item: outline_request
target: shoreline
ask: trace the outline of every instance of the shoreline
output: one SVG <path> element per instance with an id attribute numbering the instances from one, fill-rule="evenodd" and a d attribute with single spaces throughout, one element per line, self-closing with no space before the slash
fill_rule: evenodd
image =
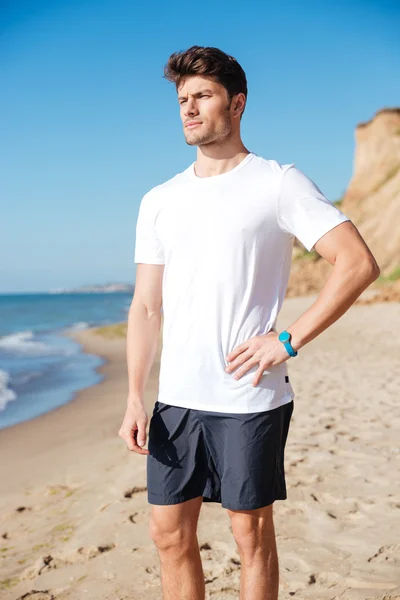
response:
<path id="1" fill-rule="evenodd" d="M 3 431 L 13 428 L 28 422 L 32 422 L 52 412 L 56 411 L 73 402 L 80 393 L 100 383 L 105 379 L 101 369 L 108 363 L 108 357 L 107 353 L 102 353 L 95 347 L 93 352 L 90 348 L 90 341 L 86 342 L 85 336 L 81 339 L 79 335 L 82 332 L 94 332 L 98 327 L 88 327 L 83 330 L 82 329 L 76 330 L 72 328 L 66 329 L 58 334 L 59 339 L 68 338 L 74 341 L 80 347 L 77 352 L 77 356 L 81 355 L 92 356 L 101 359 L 102 363 L 95 367 L 93 366 L 90 367 L 90 373 L 103 376 L 103 380 L 93 383 L 88 383 L 85 387 L 81 387 L 72 393 L 67 401 L 59 404 L 56 404 L 51 408 L 40 414 L 28 418 L 22 421 L 10 424 L 0 428 L 0 437 Z M 9 403 L 19 401 L 19 394 L 14 400 L 7 402 L 4 408 L 6 410 Z"/>
<path id="2" fill-rule="evenodd" d="M 71 454 L 63 458 L 63 449 L 73 454 L 74 442 L 79 440 L 79 446 L 88 439 L 85 419 L 89 419 L 93 410 L 96 410 L 96 419 L 102 427 L 102 435 L 99 442 L 117 435 L 117 419 L 112 420 L 112 411 L 106 400 L 110 387 L 117 389 L 121 402 L 120 418 L 122 423 L 126 395 L 123 390 L 127 383 L 126 368 L 119 359 L 123 351 L 125 339 L 110 340 L 95 334 L 97 327 L 76 331 L 70 331 L 64 335 L 73 338 L 81 347 L 80 351 L 100 357 L 105 362 L 94 369 L 103 377 L 102 381 L 86 387 L 76 392 L 68 402 L 36 417 L 10 426 L 0 430 L 0 453 L 5 459 L 1 466 L 0 493 L 10 492 L 6 482 L 10 480 L 20 485 L 25 479 L 25 485 L 30 484 L 30 473 L 35 473 L 32 477 L 35 481 L 51 471 L 51 460 L 46 458 L 46 448 L 52 447 L 53 459 L 66 469 L 70 462 Z M 73 434 L 63 428 L 63 422 L 68 422 Z M 19 478 L 16 472 L 20 470 L 25 474 Z M 32 463 L 32 469 L 26 469 L 27 464 Z M 38 468 L 36 464 L 39 459 L 42 467 Z M 112 429 L 112 422 L 116 426 Z"/>
<path id="3" fill-rule="evenodd" d="M 94 368 L 93 372 L 103 376 L 102 380 L 96 383 L 88 385 L 74 392 L 72 396 L 68 401 L 32 418 L 16 423 L 0 429 L 0 437 L 4 431 L 19 427 L 24 424 L 30 423 L 42 418 L 46 415 L 60 410 L 77 400 L 80 395 L 87 390 L 95 387 L 104 383 L 106 376 L 103 372 L 107 366 L 111 362 L 110 353 L 110 348 L 105 344 L 101 345 L 101 340 L 106 339 L 101 335 L 95 335 L 97 330 L 107 326 L 99 325 L 101 326 L 93 326 L 78 330 L 68 329 L 60 336 L 73 339 L 80 347 L 79 353 L 95 356 L 103 360 L 104 363 Z M 117 321 L 110 326 L 125 324 L 124 322 Z"/>

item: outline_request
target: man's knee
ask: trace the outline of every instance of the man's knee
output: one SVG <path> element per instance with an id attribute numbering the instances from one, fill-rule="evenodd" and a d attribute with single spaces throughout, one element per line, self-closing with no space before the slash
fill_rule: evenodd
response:
<path id="1" fill-rule="evenodd" d="M 244 523 L 237 524 L 232 529 L 233 535 L 239 550 L 240 554 L 249 555 L 254 555 L 257 551 L 260 544 L 260 538 L 259 533 L 257 529 L 251 527 Z"/>
<path id="2" fill-rule="evenodd" d="M 150 537 L 160 551 L 178 553 L 185 553 L 197 541 L 196 526 L 196 522 L 191 523 L 184 519 L 180 520 L 168 518 L 167 514 L 153 513 L 150 518 L 149 523 L 149 531 Z"/>
<path id="3" fill-rule="evenodd" d="M 159 550 L 167 551 L 170 550 L 176 550 L 183 547 L 187 541 L 187 537 L 181 527 L 172 528 L 154 521 L 153 519 L 150 519 L 149 528 L 150 537 Z"/>
<path id="4" fill-rule="evenodd" d="M 275 544 L 275 534 L 272 516 L 272 505 L 260 511 L 228 511 L 231 519 L 232 532 L 240 553 L 244 555 L 253 556 L 258 550 Z"/>

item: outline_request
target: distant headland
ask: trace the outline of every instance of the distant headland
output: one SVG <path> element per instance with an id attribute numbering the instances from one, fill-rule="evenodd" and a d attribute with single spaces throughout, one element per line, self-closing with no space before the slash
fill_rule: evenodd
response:
<path id="1" fill-rule="evenodd" d="M 74 288 L 58 288 L 53 290 L 49 290 L 49 294 L 53 294 L 94 293 L 118 293 L 122 292 L 129 293 L 133 293 L 134 289 L 134 285 L 126 283 L 108 283 L 106 284 L 100 284 L 86 285 Z"/>

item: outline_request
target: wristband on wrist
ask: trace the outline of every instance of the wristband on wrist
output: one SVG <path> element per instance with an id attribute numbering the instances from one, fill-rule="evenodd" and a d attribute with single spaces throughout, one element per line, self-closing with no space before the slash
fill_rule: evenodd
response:
<path id="1" fill-rule="evenodd" d="M 288 353 L 291 357 L 293 357 L 297 356 L 298 352 L 294 350 L 290 342 L 291 337 L 292 337 L 290 333 L 288 331 L 284 330 L 279 334 L 278 338 L 284 345 Z"/>

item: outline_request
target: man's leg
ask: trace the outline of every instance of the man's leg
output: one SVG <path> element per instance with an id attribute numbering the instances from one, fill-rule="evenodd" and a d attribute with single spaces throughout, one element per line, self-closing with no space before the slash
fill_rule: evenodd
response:
<path id="1" fill-rule="evenodd" d="M 178 504 L 168 505 L 152 505 L 152 510 L 149 529 L 151 537 L 157 548 L 160 560 L 161 581 L 164 600 L 205 600 L 205 583 L 197 537 L 197 525 L 203 498 L 201 496 Z"/>
<path id="2" fill-rule="evenodd" d="M 255 510 L 227 510 L 231 520 L 232 530 L 241 558 L 241 571 L 240 600 L 278 600 L 279 569 L 273 517 L 273 504 L 269 505 Z"/>

